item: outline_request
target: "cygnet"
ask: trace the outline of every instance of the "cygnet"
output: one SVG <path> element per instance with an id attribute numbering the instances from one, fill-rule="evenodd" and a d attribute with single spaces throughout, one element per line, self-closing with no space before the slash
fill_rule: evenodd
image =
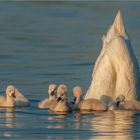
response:
<path id="1" fill-rule="evenodd" d="M 83 96 L 81 88 L 78 86 L 77 86 L 73 88 L 73 95 L 75 99 L 74 110 L 79 110 L 94 111 L 103 111 L 107 110 L 107 106 L 104 105 L 100 100 L 92 98 L 88 99 L 83 99 Z"/>
<path id="2" fill-rule="evenodd" d="M 67 86 L 63 84 L 61 84 L 58 86 L 57 93 L 57 99 L 55 104 L 51 105 L 50 110 L 54 112 L 67 112 L 71 111 L 71 109 L 68 104 L 67 97 Z"/>
<path id="3" fill-rule="evenodd" d="M 38 108 L 49 108 L 51 104 L 53 104 L 55 102 L 56 98 L 57 85 L 53 84 L 50 84 L 48 88 L 48 92 L 49 98 L 47 98 L 43 100 L 38 104 Z"/>

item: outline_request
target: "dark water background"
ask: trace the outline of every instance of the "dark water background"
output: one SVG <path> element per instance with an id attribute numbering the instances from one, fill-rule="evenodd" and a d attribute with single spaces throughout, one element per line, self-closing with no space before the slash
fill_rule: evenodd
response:
<path id="1" fill-rule="evenodd" d="M 4 95 L 6 86 L 13 83 L 31 102 L 31 107 L 10 109 L 6 108 L 0 108 L 0 139 L 66 139 L 92 139 L 113 140 L 121 139 L 123 140 L 140 139 L 140 112 L 122 111 L 109 112 L 76 113 L 70 113 L 66 115 L 54 114 L 46 110 L 37 109 L 36 104 L 41 100 L 47 96 L 47 90 L 48 86 L 51 82 L 58 84 L 63 83 L 68 85 L 68 94 L 69 100 L 72 100 L 72 87 L 76 85 L 80 85 L 85 93 L 90 83 L 93 66 L 101 49 L 102 44 L 101 39 L 104 34 L 112 23 L 117 12 L 119 9 L 123 12 L 126 29 L 131 38 L 132 44 L 139 62 L 140 62 L 140 2 L 96 2 L 92 1 L 54 2 L 20 2 L 0 2 L 0 91 L 1 95 Z"/>

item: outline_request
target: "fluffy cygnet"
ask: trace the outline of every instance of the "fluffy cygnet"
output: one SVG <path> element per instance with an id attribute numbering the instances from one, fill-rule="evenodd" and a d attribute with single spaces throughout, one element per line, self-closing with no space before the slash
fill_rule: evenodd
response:
<path id="1" fill-rule="evenodd" d="M 110 110 L 120 109 L 123 110 L 140 110 L 140 102 L 139 102 L 135 100 L 125 100 L 125 96 L 121 94 L 115 99 L 115 102 L 114 100 L 111 104 L 110 102 L 109 109 Z"/>
<path id="2" fill-rule="evenodd" d="M 12 85 L 10 85 L 6 88 L 9 89 L 13 89 L 15 96 L 14 101 L 15 99 L 15 106 L 21 107 L 28 106 L 29 106 L 29 102 L 27 98 L 15 87 Z"/>
<path id="3" fill-rule="evenodd" d="M 67 95 L 67 86 L 63 84 L 62 84 L 58 86 L 57 93 L 57 98 L 56 103 L 50 106 L 50 110 L 56 112 L 66 112 L 71 111 L 70 107 L 68 106 Z"/>
<path id="4" fill-rule="evenodd" d="M 47 98 L 43 100 L 38 104 L 38 108 L 49 108 L 51 104 L 53 104 L 55 102 L 56 98 L 57 85 L 53 84 L 50 84 L 48 88 L 48 92 L 49 98 Z"/>
<path id="5" fill-rule="evenodd" d="M 2 96 L 0 96 L 0 107 L 14 107 L 15 105 L 15 89 L 12 87 L 7 87 L 6 90 L 6 97 Z"/>
<path id="6" fill-rule="evenodd" d="M 102 111 L 107 110 L 107 106 L 104 105 L 100 100 L 92 98 L 90 99 L 85 99 L 84 101 L 82 91 L 80 87 L 78 86 L 77 86 L 73 88 L 73 95 L 75 99 L 73 100 L 75 100 L 74 109 L 75 110 L 79 110 L 79 109 L 81 110 L 94 111 L 94 110 L 99 111 L 99 110 Z"/>

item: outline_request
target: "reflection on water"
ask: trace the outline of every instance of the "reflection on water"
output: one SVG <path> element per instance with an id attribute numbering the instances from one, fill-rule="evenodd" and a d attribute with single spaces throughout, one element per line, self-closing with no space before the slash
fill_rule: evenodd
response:
<path id="1" fill-rule="evenodd" d="M 113 140 L 124 139 L 131 140 L 133 137 L 133 135 L 131 131 L 129 130 L 131 130 L 134 123 L 133 120 L 134 122 L 133 118 L 134 112 L 127 111 L 129 112 L 123 111 L 110 111 L 105 113 L 103 113 L 105 114 L 99 117 L 92 118 L 93 125 L 91 126 L 93 127 L 92 129 L 100 134 L 97 138 L 106 140 L 110 140 L 115 139 Z"/>
<path id="2" fill-rule="evenodd" d="M 1 109 L 0 110 L 2 113 L 0 116 L 1 118 L 2 116 L 2 121 L 0 126 L 1 126 L 2 129 L 6 128 L 5 129 L 5 131 L 4 132 L 0 132 L 0 136 L 9 137 L 11 137 L 17 134 L 14 133 L 6 130 L 11 129 L 15 127 L 14 118 L 15 117 L 14 108 L 3 108 Z"/>
<path id="3" fill-rule="evenodd" d="M 85 133 L 87 129 L 88 131 L 87 135 L 85 134 L 88 139 L 97 139 L 110 140 L 115 139 L 113 140 L 124 139 L 129 140 L 134 139 L 133 135 L 133 129 L 135 121 L 135 116 L 137 113 L 138 112 L 130 111 L 113 111 L 101 112 L 95 111 L 97 112 L 74 112 L 74 113 L 67 116 L 65 115 L 61 115 L 51 116 L 47 118 L 52 121 L 53 121 L 54 124 L 48 125 L 47 129 L 48 128 L 58 128 L 62 129 L 64 134 L 67 128 L 72 129 L 76 132 L 76 130 L 80 131 L 84 133 Z M 77 139 L 81 139 L 83 137 L 79 135 L 78 134 Z M 72 119 L 72 123 L 71 121 Z M 71 126 L 70 124 L 71 122 Z"/>
<path id="4" fill-rule="evenodd" d="M 14 139 L 62 139 L 60 140 L 73 139 L 79 140 L 86 139 L 115 139 L 128 139 L 140 139 L 140 113 L 138 112 L 125 111 L 105 112 L 73 112 L 66 114 L 57 114 L 44 109 L 35 108 L 38 102 L 47 97 L 47 88 L 50 83 L 63 83 L 68 85 L 68 99 L 73 101 L 72 92 L 73 86 L 77 85 L 81 86 L 85 94 L 86 91 L 88 86 L 89 86 L 93 65 L 101 48 L 101 38 L 113 20 L 118 10 L 122 10 L 124 16 L 124 20 L 127 30 L 131 37 L 133 46 L 140 63 L 140 50 L 139 46 L 140 42 L 139 38 L 140 34 L 139 26 L 140 20 L 139 16 L 140 10 L 140 2 L 98 2 L 78 1 L 76 2 L 13 2 L 11 3 L 1 2 L 0 7 L 0 88 L 0 93 L 2 94 L 8 84 L 12 84 L 19 88 L 27 98 L 29 98 L 31 102 L 31 106 L 26 108 L 0 108 L 0 139 L 5 139 L 9 138 Z"/>
<path id="5" fill-rule="evenodd" d="M 14 118 L 15 116 L 14 112 L 14 108 L 6 108 L 5 119 L 5 126 L 9 128 L 14 128 L 15 127 Z M 15 135 L 15 133 L 9 132 L 4 132 L 4 136 L 7 137 L 11 137 Z"/>
<path id="6" fill-rule="evenodd" d="M 112 111 L 102 112 L 98 111 L 88 112 L 76 112 L 65 114 L 55 114 L 51 113 L 47 110 L 31 110 L 28 112 L 25 108 L 21 109 L 19 109 L 5 108 L 0 110 L 2 112 L 1 117 L 0 115 L 1 121 L 5 116 L 5 119 L 0 123 L 1 125 L 1 129 L 0 136 L 17 138 L 15 137 L 22 137 L 24 133 L 24 138 L 28 138 L 28 137 L 32 138 L 37 135 L 37 138 L 49 138 L 53 139 L 57 137 L 58 138 L 64 139 L 68 138 L 85 139 L 93 139 L 112 140 L 125 139 L 129 140 L 134 139 L 134 135 L 138 133 L 137 131 L 140 131 L 140 130 L 135 130 L 136 120 L 139 120 L 140 114 L 139 112 L 129 111 Z"/>
<path id="7" fill-rule="evenodd" d="M 14 108 L 6 108 L 5 119 L 5 125 L 10 128 L 11 128 L 15 127 L 14 120 L 15 115 L 14 110 Z"/>
<path id="8" fill-rule="evenodd" d="M 84 115 L 79 113 L 77 114 L 76 115 L 76 122 L 75 129 L 87 129 L 93 132 L 94 136 L 91 136 L 90 140 L 91 139 L 97 139 L 110 140 L 114 139 L 115 140 L 121 139 L 126 140 L 124 139 L 129 140 L 133 139 L 133 130 L 135 118 L 135 113 L 137 112 L 129 111 L 110 111 L 106 112 L 95 112 L 95 114 L 94 115 L 89 114 L 85 116 L 82 116 Z M 82 123 L 83 122 L 85 123 Z"/>

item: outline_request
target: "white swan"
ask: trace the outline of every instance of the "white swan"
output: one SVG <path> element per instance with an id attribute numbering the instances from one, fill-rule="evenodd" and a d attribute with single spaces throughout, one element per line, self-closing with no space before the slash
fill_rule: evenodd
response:
<path id="1" fill-rule="evenodd" d="M 48 90 L 49 98 L 47 98 L 42 101 L 38 104 L 38 108 L 49 108 L 51 104 L 53 104 L 54 103 L 56 99 L 56 95 L 57 85 L 53 84 L 50 84 L 48 88 Z"/>
<path id="2" fill-rule="evenodd" d="M 0 107 L 15 107 L 15 96 L 16 98 L 15 93 L 15 89 L 12 87 L 7 87 L 6 90 L 6 97 L 2 96 L 0 96 Z"/>
<path id="3" fill-rule="evenodd" d="M 112 26 L 110 28 L 106 35 L 106 36 L 103 37 L 103 47 L 99 56 L 98 57 L 93 70 L 92 79 L 90 86 L 86 94 L 85 99 L 94 98 L 102 100 L 103 102 L 107 104 L 112 100 L 114 100 L 121 92 L 125 96 L 126 100 L 139 99 L 140 99 L 140 78 L 139 67 L 138 62 L 135 56 L 133 49 L 131 45 L 130 40 L 125 31 L 124 25 L 123 24 L 121 12 L 119 11 Z"/>
<path id="4" fill-rule="evenodd" d="M 9 85 L 8 87 L 7 85 L 7 89 L 13 89 L 15 96 L 14 101 L 15 99 L 15 106 L 20 107 L 29 106 L 29 102 L 27 98 L 15 87 L 13 85 Z"/>
<path id="5" fill-rule="evenodd" d="M 125 95 L 124 97 L 121 93 L 115 100 L 115 102 L 114 100 L 111 104 L 110 102 L 109 109 L 110 110 L 120 109 L 123 110 L 140 110 L 140 102 L 139 102 L 136 100 L 125 100 Z"/>
<path id="6" fill-rule="evenodd" d="M 66 112 L 71 111 L 71 109 L 68 104 L 67 97 L 67 86 L 63 84 L 61 84 L 58 86 L 57 93 L 57 99 L 56 103 L 51 105 L 49 109 L 54 112 Z"/>
<path id="7" fill-rule="evenodd" d="M 103 111 L 107 110 L 107 106 L 104 105 L 100 100 L 92 98 L 88 99 L 85 99 L 84 101 L 82 91 L 80 87 L 78 86 L 77 86 L 73 88 L 73 95 L 75 99 L 74 110 L 80 110 L 78 109 L 82 110 L 91 111 L 96 111 L 94 110 L 98 111 L 101 110 L 99 111 Z"/>

